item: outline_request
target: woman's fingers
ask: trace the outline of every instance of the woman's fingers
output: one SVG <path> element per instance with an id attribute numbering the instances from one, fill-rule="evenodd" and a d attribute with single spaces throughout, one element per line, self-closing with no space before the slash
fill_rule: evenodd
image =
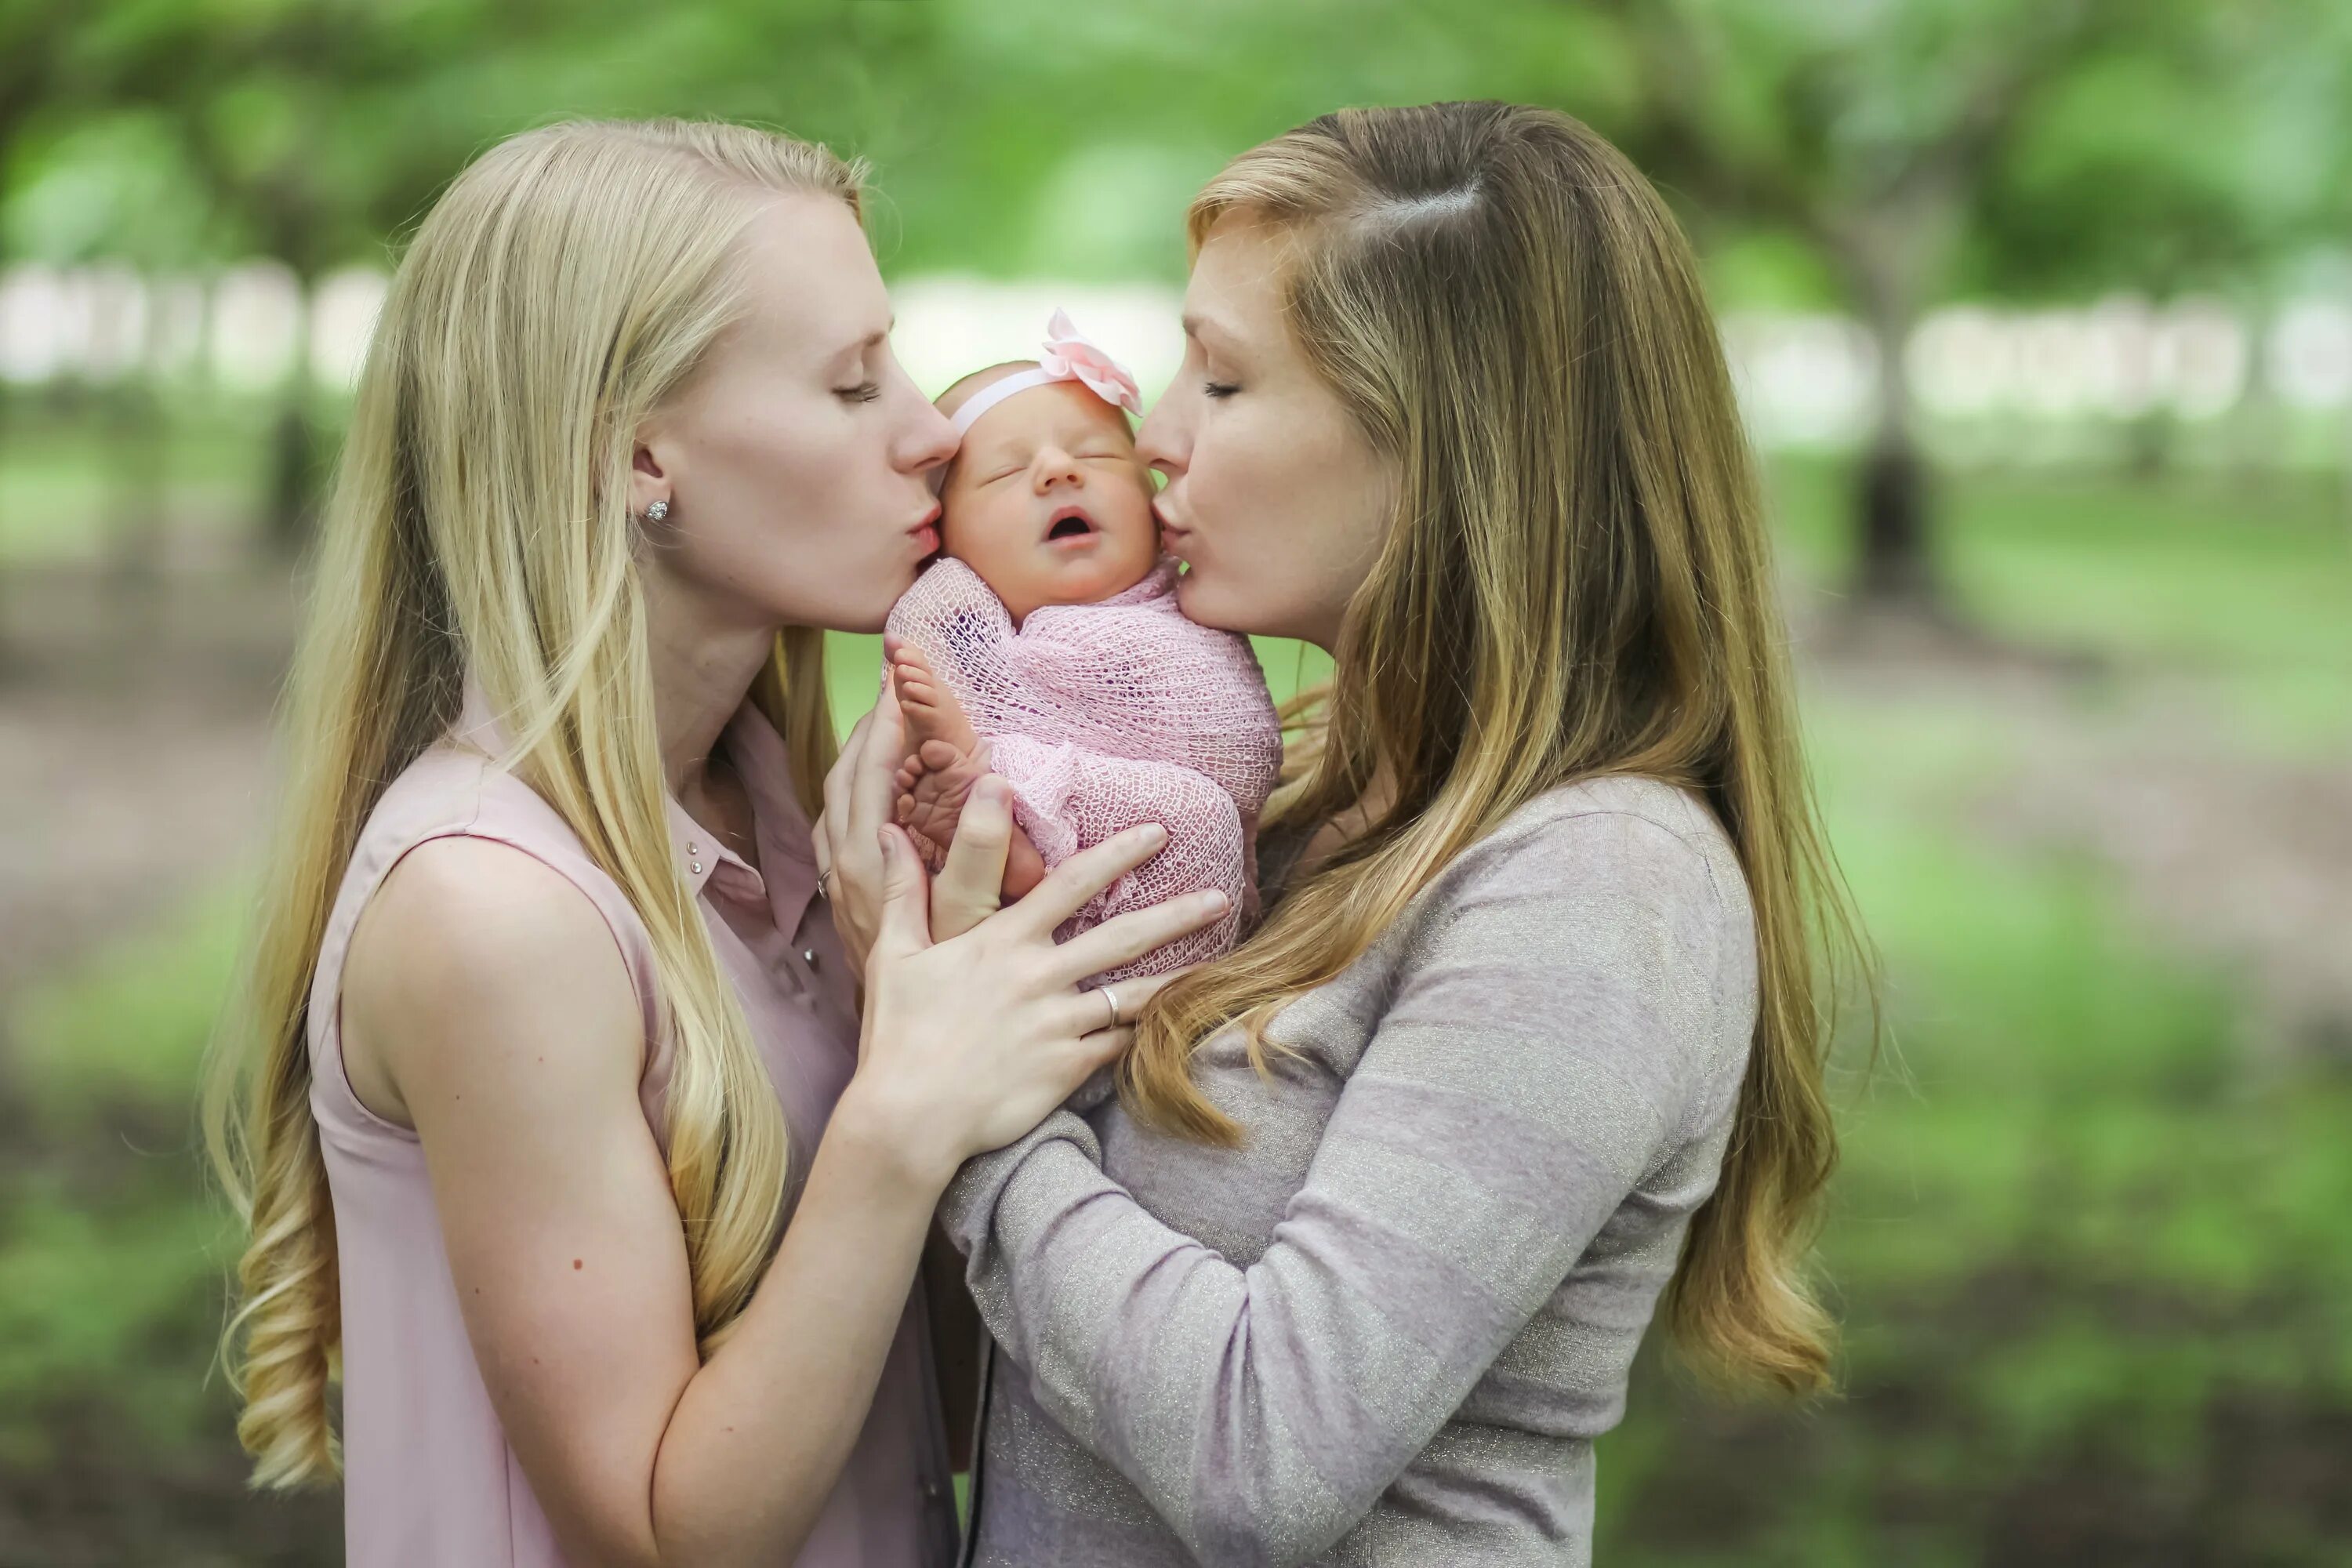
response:
<path id="1" fill-rule="evenodd" d="M 895 774 L 905 758 L 902 716 L 894 692 L 886 682 L 876 706 L 859 723 L 865 731 L 855 754 L 856 759 L 849 779 L 851 828 L 870 837 L 891 817 L 897 792 L 894 786 Z"/>
<path id="2" fill-rule="evenodd" d="M 895 796 L 891 780 L 903 756 L 904 747 L 899 710 L 886 689 L 877 706 L 856 722 L 827 779 L 826 810 L 836 863 L 869 857 L 876 852 L 878 829 L 892 819 Z"/>
<path id="3" fill-rule="evenodd" d="M 1082 1037 L 1076 1043 L 1076 1070 L 1068 1079 L 1073 1089 L 1094 1071 L 1119 1058 L 1134 1045 L 1135 1031 L 1132 1026 L 1123 1026 L 1117 1028 L 1101 1030 Z"/>
<path id="4" fill-rule="evenodd" d="M 895 960 L 920 951 L 931 944 L 922 867 L 903 830 L 894 826 L 878 830 L 877 842 L 883 864 L 882 900 L 877 931 L 869 955 L 869 964 Z"/>
<path id="5" fill-rule="evenodd" d="M 969 931 L 999 910 L 1005 865 L 1013 829 L 1010 786 L 1000 777 L 989 775 L 975 784 L 961 813 L 944 866 L 933 882 L 931 895 L 931 929 L 935 941 L 946 941 Z"/>
<path id="6" fill-rule="evenodd" d="M 820 877 L 831 870 L 839 855 L 839 839 L 846 830 L 845 807 L 852 776 L 873 718 L 870 710 L 855 723 L 823 783 L 823 812 L 814 836 Z"/>
<path id="7" fill-rule="evenodd" d="M 1064 860 L 1007 913 L 1008 921 L 1017 916 L 1023 928 L 1033 934 L 1048 933 L 1125 874 L 1156 855 L 1167 841 L 1167 829 L 1156 823 L 1147 823 L 1125 830 Z"/>
<path id="8" fill-rule="evenodd" d="M 1066 1027 L 1076 1034 L 1089 1034 L 1111 1027 L 1130 1027 L 1136 1024 L 1150 998 L 1180 975 L 1190 972 L 1190 966 L 1183 970 L 1163 974 L 1126 977 L 1108 985 L 1076 992 L 1067 998 Z M 1117 1004 L 1117 1026 L 1111 1023 L 1111 1007 Z"/>
<path id="9" fill-rule="evenodd" d="M 1052 973 L 1073 983 L 1130 962 L 1176 939 L 1213 922 L 1226 914 L 1232 902 L 1223 892 L 1213 889 L 1177 897 L 1149 908 L 1127 912 L 1079 934 L 1055 948 Z M 1123 1005 L 1122 1015 L 1133 1016 Z"/>
<path id="10" fill-rule="evenodd" d="M 825 810 L 830 813 L 837 802 L 845 799 L 849 781 L 871 725 L 873 714 L 871 710 L 857 720 L 845 738 L 824 780 L 823 793 Z"/>
<path id="11" fill-rule="evenodd" d="M 862 974 L 880 915 L 883 880 L 878 833 L 896 815 L 890 779 L 903 748 L 897 707 L 886 689 L 874 709 L 856 722 L 824 783 L 824 810 L 816 832 L 816 858 L 835 923 L 854 964 Z"/>

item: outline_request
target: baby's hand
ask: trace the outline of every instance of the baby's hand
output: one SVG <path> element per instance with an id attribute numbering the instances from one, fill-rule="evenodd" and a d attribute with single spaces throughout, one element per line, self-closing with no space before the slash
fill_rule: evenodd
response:
<path id="1" fill-rule="evenodd" d="M 988 750 L 945 681 L 940 679 L 919 650 L 900 644 L 892 650 L 892 679 L 907 727 L 909 752 L 896 776 L 897 816 L 934 873 L 942 867 L 962 810 L 974 784 L 990 771 Z M 1042 879 L 1045 868 L 1034 844 L 1016 827 L 1008 857 L 1003 890 L 1007 898 L 1020 898 Z"/>

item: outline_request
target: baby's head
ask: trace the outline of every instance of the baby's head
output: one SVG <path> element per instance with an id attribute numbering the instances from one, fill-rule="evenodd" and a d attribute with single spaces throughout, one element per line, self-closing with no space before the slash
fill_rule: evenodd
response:
<path id="1" fill-rule="evenodd" d="M 1079 380 L 1053 380 L 1010 393 L 971 421 L 942 485 L 942 551 L 970 565 L 1005 605 L 1016 626 L 1042 605 L 1100 602 L 1147 578 L 1160 555 L 1150 475 L 1137 453 L 1127 415 Z M 950 418 L 993 385 L 1037 367 L 1034 362 L 1013 362 L 967 375 L 940 396 L 938 406 Z"/>

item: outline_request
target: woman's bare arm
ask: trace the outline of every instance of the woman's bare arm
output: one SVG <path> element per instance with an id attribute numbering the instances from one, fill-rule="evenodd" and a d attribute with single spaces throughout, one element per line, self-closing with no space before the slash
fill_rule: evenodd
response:
<path id="1" fill-rule="evenodd" d="M 779 1251 L 734 1332 L 707 1364 L 698 1362 L 683 1237 L 663 1163 L 639 1104 L 643 1016 L 614 939 L 593 906 L 560 875 L 518 849 L 477 839 L 436 840 L 409 854 L 372 901 L 345 966 L 345 1049 L 394 1102 L 373 1107 L 414 1125 L 424 1145 L 457 1291 L 493 1406 L 569 1558 L 583 1564 L 729 1563 L 790 1560 L 814 1522 L 861 1426 L 912 1282 L 936 1198 L 963 1157 L 1014 1138 L 1128 1041 L 1074 982 L 1182 934 L 1221 912 L 1187 899 L 1120 919 L 1056 948 L 1052 927 L 1157 847 L 1144 833 L 1068 861 L 1032 899 L 952 942 L 929 943 L 923 879 L 903 837 L 891 828 L 891 883 L 879 903 L 860 1067 L 833 1116 Z"/>
<path id="2" fill-rule="evenodd" d="M 643 1016 L 618 951 L 599 913 L 562 877 L 520 851 L 484 840 L 430 842 L 407 857 L 374 899 L 353 944 L 346 978 L 346 1039 L 375 1047 L 425 1147 L 457 1291 L 492 1403 L 567 1554 L 582 1563 L 722 1563 L 788 1557 L 831 1489 L 870 1403 L 937 1195 L 861 1130 L 856 1101 L 845 1101 L 818 1152 L 796 1220 L 737 1332 L 704 1370 L 697 1354 L 685 1247 L 662 1158 L 639 1104 Z"/>

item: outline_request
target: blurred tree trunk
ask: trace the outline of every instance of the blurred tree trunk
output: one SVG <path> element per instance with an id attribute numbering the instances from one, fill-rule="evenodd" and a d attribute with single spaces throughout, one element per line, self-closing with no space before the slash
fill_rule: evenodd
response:
<path id="1" fill-rule="evenodd" d="M 65 0 L 24 0 L 0 7 L 0 176 L 9 172 L 16 136 L 59 88 L 58 65 L 77 8 Z M 12 632 L 6 618 L 7 598 L 14 572 L 4 552 L 0 552 L 0 672 L 15 663 Z M 0 390 L 0 462 L 5 461 L 11 400 Z M 0 271 L 5 271 L 7 260 L 4 243 L 0 245 Z M 5 518 L 0 518 L 0 538 L 5 538 Z"/>
<path id="2" fill-rule="evenodd" d="M 265 502 L 264 538 L 272 553 L 284 560 L 299 559 L 309 544 L 317 517 L 321 476 L 320 453 L 312 372 L 314 289 L 320 267 L 320 215 L 297 170 L 262 183 L 258 195 L 273 254 L 295 269 L 299 293 L 290 366 L 271 437 L 268 489 Z"/>
<path id="3" fill-rule="evenodd" d="M 1855 476 L 1853 587 L 1859 600 L 1945 616 L 1948 609 L 1937 570 L 1933 483 L 1907 383 L 1904 351 L 1930 292 L 1948 284 L 1974 203 L 2019 122 L 2021 106 L 2127 28 L 2134 10 L 2122 0 L 2050 0 L 2008 12 L 2004 25 L 1983 27 L 1964 52 L 1926 47 L 1905 28 L 1861 29 L 1886 70 L 1918 73 L 1916 80 L 1873 68 L 1851 46 L 1815 32 L 1806 51 L 1736 54 L 1706 8 L 1656 0 L 1591 0 L 1593 8 L 1616 19 L 1637 84 L 1628 147 L 1650 172 L 1716 213 L 1774 226 L 1819 248 L 1878 350 L 1880 376 L 1870 441 Z M 1905 15 L 1906 7 L 1876 7 L 1873 14 Z M 1759 5 L 1748 15 L 1769 18 L 1774 8 Z"/>
<path id="4" fill-rule="evenodd" d="M 1919 182 L 1904 193 L 1908 200 L 1825 226 L 1831 247 L 1875 351 L 1877 374 L 1869 440 L 1853 479 L 1855 553 L 1852 579 L 1854 595 L 1868 602 L 1935 614 L 1945 606 L 1935 547 L 1932 468 L 1920 442 L 1917 410 L 1906 362 L 1909 341 L 1919 319 L 1927 279 L 1941 268 L 1958 226 L 1958 192 L 1937 182 Z"/>
<path id="5" fill-rule="evenodd" d="M 275 420 L 270 443 L 270 463 L 264 523 L 266 543 L 275 554 L 289 560 L 299 556 L 308 544 L 317 519 L 320 487 L 320 438 L 312 410 L 307 367 L 297 375 Z"/>
<path id="6" fill-rule="evenodd" d="M 1855 589 L 1863 597 L 1878 602 L 1897 602 L 1915 608 L 1933 608 L 1940 598 L 1932 545 L 1930 470 L 1918 439 L 1916 407 L 1906 366 L 1906 353 L 1916 313 L 1893 279 L 1866 297 L 1866 323 L 1876 350 L 1878 383 L 1870 443 L 1857 471 L 1853 493 L 1856 535 Z"/>
<path id="7" fill-rule="evenodd" d="M 2148 409 L 2130 418 L 2126 427 L 2126 464 L 2129 476 L 2137 482 L 2152 485 L 2163 479 L 2170 469 L 2176 421 L 2168 408 L 2153 404 Z"/>
<path id="8" fill-rule="evenodd" d="M 162 307 L 150 288 L 142 314 L 136 360 L 103 399 L 109 449 L 106 529 L 109 590 L 128 616 L 152 615 L 163 576 L 163 555 L 167 539 L 165 421 L 152 371 L 162 338 Z M 119 320 L 110 324 L 116 332 L 123 326 Z"/>
<path id="9" fill-rule="evenodd" d="M 167 539 L 165 427 L 160 398 L 152 384 L 141 375 L 114 389 L 105 400 L 110 453 L 107 529 L 109 591 L 128 614 L 144 615 L 156 607 L 157 593 L 164 580 L 164 550 Z"/>

